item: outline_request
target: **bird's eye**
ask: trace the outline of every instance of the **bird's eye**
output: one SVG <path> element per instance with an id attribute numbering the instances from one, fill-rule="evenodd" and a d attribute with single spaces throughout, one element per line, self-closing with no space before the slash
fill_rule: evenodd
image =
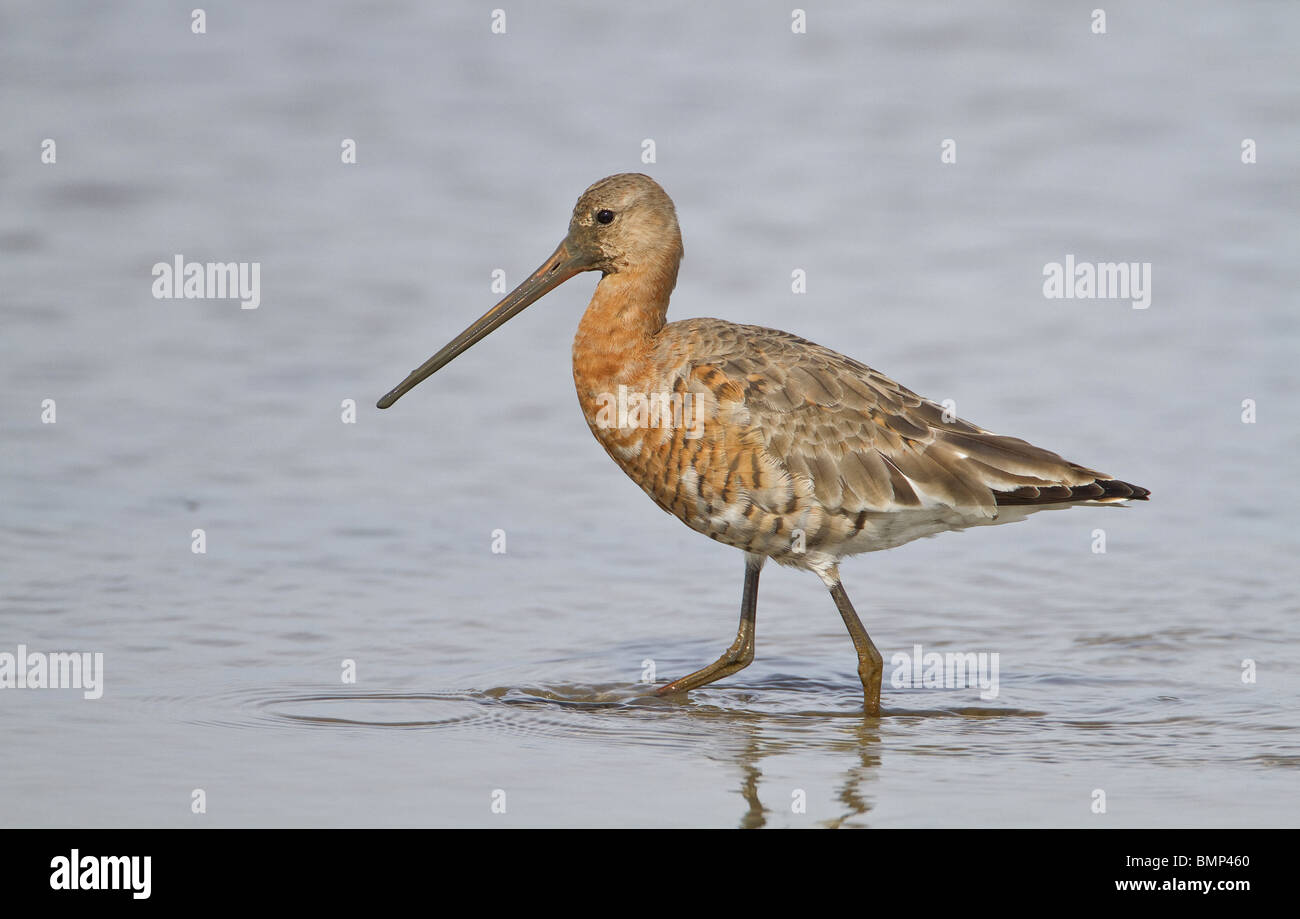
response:
<path id="1" fill-rule="evenodd" d="M 608 224 L 612 222 L 615 215 L 611 210 L 603 209 L 598 211 L 595 216 L 597 221 L 602 224 Z"/>

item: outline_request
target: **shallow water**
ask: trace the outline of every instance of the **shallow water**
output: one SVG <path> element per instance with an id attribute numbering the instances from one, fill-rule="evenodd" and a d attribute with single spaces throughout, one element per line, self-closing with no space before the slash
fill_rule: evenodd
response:
<path id="1" fill-rule="evenodd" d="M 0 649 L 102 651 L 104 698 L 67 690 L 0 690 L 7 760 L 0 805 L 3 825 L 641 826 L 1294 825 L 1300 821 L 1300 636 L 1295 529 L 1298 149 L 1295 6 L 1152 4 L 1109 7 L 1108 34 L 1090 35 L 1086 11 L 984 3 L 926 12 L 907 4 L 810 11 L 808 35 L 791 35 L 788 9 L 654 11 L 552 3 L 511 10 L 502 36 L 479 4 L 314 5 L 310 18 L 243 2 L 210 11 L 206 36 L 190 34 L 187 14 L 138 3 L 77 9 L 33 2 L 0 12 L 0 287 Z M 943 536 L 845 562 L 845 585 L 887 661 L 883 719 L 864 718 L 851 643 L 816 577 L 768 566 L 759 589 L 757 661 L 747 670 L 677 701 L 647 697 L 643 676 L 672 679 L 711 661 L 735 635 L 742 557 L 662 515 L 591 441 L 573 396 L 568 347 L 592 279 L 575 279 L 383 414 L 372 403 L 492 302 L 491 270 L 515 283 L 553 249 L 585 185 L 615 171 L 650 171 L 676 199 L 688 252 L 669 318 L 706 315 L 784 328 L 862 359 L 988 429 L 1014 434 L 1153 490 L 1150 503 L 1037 514 L 1026 522 Z M 152 298 L 150 266 L 175 256 L 262 263 L 262 306 Z M 1082 260 L 1152 262 L 1152 304 L 1043 298 L 1042 267 L 1069 253 Z M 998 689 L 892 687 L 890 660 L 922 651 L 999 654 Z M 339 164 L 341 138 L 357 138 L 358 164 Z M 958 140 L 957 164 L 939 164 L 942 139 Z M 1259 163 L 1239 162 L 1243 137 L 1258 141 Z M 807 294 L 790 293 L 792 269 L 807 270 Z M 57 140 L 57 164 L 38 160 L 45 137 Z M 357 424 L 340 423 L 340 402 L 358 403 Z M 57 401 L 57 424 L 41 424 L 43 399 Z M 1258 422 L 1242 424 L 1242 399 L 1256 400 Z M 657 163 L 640 162 L 642 139 L 655 139 Z M 205 529 L 207 554 L 190 552 L 193 529 Z"/>

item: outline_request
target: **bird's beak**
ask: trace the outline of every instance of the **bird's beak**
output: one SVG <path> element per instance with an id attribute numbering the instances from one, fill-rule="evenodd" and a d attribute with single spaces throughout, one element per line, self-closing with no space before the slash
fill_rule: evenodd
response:
<path id="1" fill-rule="evenodd" d="M 377 408 L 387 409 L 407 392 L 553 289 L 577 274 L 595 267 L 593 256 L 576 250 L 567 238 L 540 267 L 496 305 L 419 367 L 410 373 L 407 378 L 378 401 Z"/>

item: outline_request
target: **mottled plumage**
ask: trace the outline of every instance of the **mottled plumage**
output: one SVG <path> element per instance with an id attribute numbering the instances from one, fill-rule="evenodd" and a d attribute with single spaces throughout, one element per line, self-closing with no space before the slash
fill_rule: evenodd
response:
<path id="1" fill-rule="evenodd" d="M 507 297 L 378 402 L 383 408 L 569 277 L 591 269 L 603 274 L 575 335 L 572 357 L 578 399 L 592 432 L 619 466 L 662 508 L 695 530 L 747 553 L 741 625 L 736 640 L 717 662 L 658 690 L 681 693 L 733 673 L 752 661 L 758 573 L 766 559 L 815 571 L 828 587 L 856 646 L 867 711 L 878 714 L 882 661 L 840 584 L 838 562 L 845 556 L 892 547 L 944 531 L 1017 520 L 1036 510 L 1076 503 L 1110 503 L 1146 498 L 1149 492 L 1012 437 L 994 434 L 955 417 L 864 364 L 785 332 L 705 318 L 667 324 L 665 317 L 683 251 L 674 205 L 662 188 L 647 176 L 624 173 L 595 182 L 575 205 L 568 234 L 551 258 Z M 627 394 L 664 406 L 664 413 L 623 410 Z M 668 416 L 670 403 L 683 410 Z"/>
<path id="2" fill-rule="evenodd" d="M 595 424 L 594 387 L 589 383 L 582 403 L 593 432 L 614 459 L 662 508 L 713 539 L 790 565 L 824 572 L 846 555 L 894 547 L 912 539 L 948 530 L 1020 519 L 1030 511 L 1075 501 L 1112 502 L 1145 497 L 1147 492 L 1018 439 L 994 434 L 956 417 L 946 421 L 943 407 L 914 393 L 859 362 L 785 332 L 713 319 L 692 319 L 665 325 L 656 336 L 650 374 L 633 377 L 621 372 L 602 381 L 608 392 L 623 384 L 633 391 L 691 393 L 704 409 L 703 436 L 689 441 L 681 428 L 612 430 Z"/>

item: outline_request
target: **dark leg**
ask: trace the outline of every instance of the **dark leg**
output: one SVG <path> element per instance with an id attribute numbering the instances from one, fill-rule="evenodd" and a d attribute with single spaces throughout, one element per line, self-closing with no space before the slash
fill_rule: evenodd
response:
<path id="1" fill-rule="evenodd" d="M 883 658 L 863 626 L 838 578 L 829 589 L 854 643 L 858 658 L 858 671 L 864 691 L 864 706 L 867 714 L 879 716 L 880 712 L 881 685 L 883 673 Z"/>
<path id="2" fill-rule="evenodd" d="M 740 624 L 736 639 L 717 661 L 699 670 L 656 689 L 656 694 L 663 695 L 689 691 L 735 673 L 749 665 L 753 661 L 755 636 L 756 598 L 759 574 L 766 557 L 747 553 Z"/>

